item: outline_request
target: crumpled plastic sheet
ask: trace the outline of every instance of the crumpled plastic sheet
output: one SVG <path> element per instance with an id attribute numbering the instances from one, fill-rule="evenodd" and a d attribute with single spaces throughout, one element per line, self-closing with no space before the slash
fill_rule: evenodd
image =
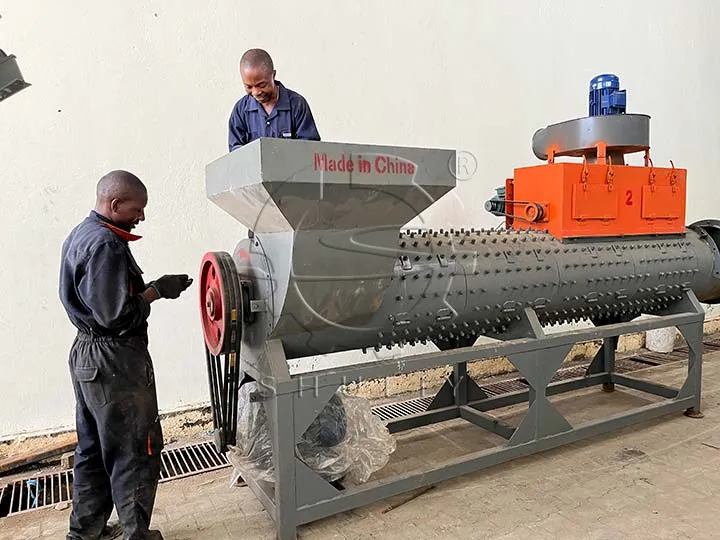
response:
<path id="1" fill-rule="evenodd" d="M 381 420 L 373 414 L 368 400 L 337 391 L 303 435 L 297 446 L 297 454 L 305 464 L 323 478 L 330 482 L 342 479 L 347 484 L 361 484 L 367 481 L 373 473 L 383 468 L 396 448 L 395 440 Z M 256 480 L 274 483 L 274 473 L 272 453 L 272 441 L 260 387 L 256 382 L 247 382 L 239 388 L 236 446 L 229 446 L 227 456 L 233 468 L 231 486 L 236 485 L 240 477 L 250 474 Z"/>

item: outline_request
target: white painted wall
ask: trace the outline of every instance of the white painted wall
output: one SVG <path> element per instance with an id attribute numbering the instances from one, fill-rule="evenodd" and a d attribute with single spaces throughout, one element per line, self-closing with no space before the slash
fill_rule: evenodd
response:
<path id="1" fill-rule="evenodd" d="M 66 362 L 73 334 L 56 295 L 60 244 L 70 229 L 90 211 L 97 177 L 113 167 L 137 172 L 150 188 L 150 205 L 135 252 L 149 278 L 165 272 L 196 272 L 202 255 L 208 250 L 230 250 L 246 231 L 204 198 L 204 165 L 225 152 L 227 115 L 243 88 L 236 68 L 241 52 L 256 45 L 268 49 L 275 58 L 279 79 L 308 98 L 324 140 L 386 144 L 451 147 L 475 153 L 481 164 L 477 174 L 423 217 L 434 226 L 487 226 L 497 221 L 481 209 L 486 198 L 516 167 L 535 163 L 529 139 L 538 127 L 586 114 L 588 79 L 604 71 L 617 72 L 629 93 L 629 110 L 651 114 L 654 162 L 689 168 L 688 220 L 720 216 L 715 195 L 719 164 L 720 70 L 717 64 L 719 8 L 712 0 L 577 1 L 555 0 L 514 2 L 457 0 L 443 4 L 431 0 L 339 2 L 149 0 L 48 2 L 37 0 L 3 0 L 0 4 L 0 47 L 17 55 L 25 76 L 34 86 L 0 104 L 0 172 L 3 194 L 0 204 L 3 260 L 0 320 L 0 436 L 72 425 L 73 400 Z M 158 302 L 151 317 L 151 351 L 156 362 L 161 408 L 166 410 L 205 401 L 207 395 L 196 289 L 178 302 Z"/>

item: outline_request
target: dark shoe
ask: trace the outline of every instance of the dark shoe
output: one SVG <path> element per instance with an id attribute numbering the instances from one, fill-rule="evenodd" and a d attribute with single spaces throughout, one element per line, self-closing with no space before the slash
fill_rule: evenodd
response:
<path id="1" fill-rule="evenodd" d="M 148 532 L 148 540 L 164 540 L 164 538 L 159 530 L 151 530 L 149 531 Z"/>
<path id="2" fill-rule="evenodd" d="M 111 523 L 108 523 L 104 528 L 100 536 L 99 540 L 114 540 L 122 538 L 123 534 L 123 529 L 119 522 L 115 522 Z"/>

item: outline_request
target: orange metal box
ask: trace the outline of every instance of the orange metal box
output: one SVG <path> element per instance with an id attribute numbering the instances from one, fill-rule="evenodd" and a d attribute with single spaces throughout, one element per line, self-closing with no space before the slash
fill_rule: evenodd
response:
<path id="1" fill-rule="evenodd" d="M 557 238 L 645 235 L 681 233 L 685 232 L 686 169 L 580 163 L 555 163 L 515 169 L 514 178 L 506 182 L 506 213 L 516 217 L 508 219 L 508 226 L 523 227 L 546 230 Z"/>

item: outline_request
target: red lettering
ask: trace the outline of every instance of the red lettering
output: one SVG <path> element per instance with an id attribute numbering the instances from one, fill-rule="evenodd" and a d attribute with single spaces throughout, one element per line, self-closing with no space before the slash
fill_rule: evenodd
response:
<path id="1" fill-rule="evenodd" d="M 374 163 L 375 167 L 375 172 L 379 174 L 391 174 L 414 175 L 416 170 L 414 164 L 411 162 L 396 158 L 392 158 L 385 156 L 377 156 Z"/>
<path id="2" fill-rule="evenodd" d="M 375 168 L 376 172 L 380 174 L 384 174 L 386 172 L 385 163 L 385 158 L 382 156 L 378 156 L 375 160 Z"/>
<path id="3" fill-rule="evenodd" d="M 313 157 L 313 165 L 315 170 L 334 172 L 353 172 L 355 167 L 352 159 L 342 155 L 340 159 L 330 158 L 324 153 L 321 154 L 315 153 Z"/>
<path id="4" fill-rule="evenodd" d="M 631 190 L 627 190 L 626 195 L 626 199 L 625 204 L 629 206 L 633 204 L 632 199 L 632 192 Z"/>
<path id="5" fill-rule="evenodd" d="M 371 162 L 358 156 L 357 166 L 353 159 L 343 155 L 338 158 L 328 157 L 326 153 L 314 153 L 313 158 L 313 168 L 317 171 L 340 172 L 346 172 L 351 173 L 356 171 L 360 173 L 371 173 Z M 373 162 L 374 172 L 378 174 L 407 175 L 413 175 L 417 172 L 414 163 L 400 158 L 388 156 L 377 156 Z"/>

